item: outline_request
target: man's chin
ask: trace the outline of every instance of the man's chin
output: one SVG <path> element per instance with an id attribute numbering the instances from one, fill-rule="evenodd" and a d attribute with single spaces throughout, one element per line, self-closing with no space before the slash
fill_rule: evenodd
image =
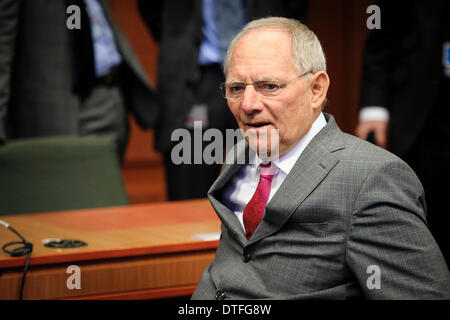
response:
<path id="1" fill-rule="evenodd" d="M 279 154 L 278 150 L 279 148 L 279 134 L 277 129 L 274 129 L 272 125 L 268 125 L 256 129 L 252 128 L 245 131 L 244 136 L 249 145 L 253 150 L 257 152 L 259 157 L 264 160 L 272 160 L 277 158 Z"/>
<path id="2" fill-rule="evenodd" d="M 263 141 L 248 139 L 246 138 L 247 141 L 251 149 L 252 149 L 257 153 L 259 158 L 264 161 L 272 161 L 278 158 L 279 156 L 279 145 L 277 144 L 267 144 L 266 141 L 262 140 Z"/>

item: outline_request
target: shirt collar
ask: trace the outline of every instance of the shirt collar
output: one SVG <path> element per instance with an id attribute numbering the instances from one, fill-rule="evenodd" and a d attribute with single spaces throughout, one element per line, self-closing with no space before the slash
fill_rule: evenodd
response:
<path id="1" fill-rule="evenodd" d="M 319 133 L 322 128 L 326 126 L 327 122 L 322 111 L 313 123 L 311 127 L 305 135 L 298 141 L 296 145 L 287 152 L 277 159 L 272 162 L 273 164 L 287 175 L 289 173 L 304 150 L 317 133 Z M 259 166 L 263 161 L 255 154 L 254 165 Z"/>

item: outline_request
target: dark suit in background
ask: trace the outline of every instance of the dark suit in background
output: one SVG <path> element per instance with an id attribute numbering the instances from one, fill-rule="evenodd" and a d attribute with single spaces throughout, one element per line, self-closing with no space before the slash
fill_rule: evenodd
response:
<path id="1" fill-rule="evenodd" d="M 104 0 L 99 1 L 106 19 L 113 34 L 116 46 L 122 58 L 122 63 L 105 76 L 97 77 L 94 71 L 93 45 L 89 18 L 83 0 L 53 0 L 49 1 L 37 0 L 32 1 L 0 0 L 0 140 L 40 136 L 73 135 L 102 135 L 110 137 L 116 144 L 120 156 L 123 156 L 128 136 L 128 130 L 126 112 L 132 110 L 137 121 L 144 128 L 152 127 L 158 115 L 156 96 L 148 79 L 127 41 L 114 21 L 108 2 Z M 81 10 L 81 29 L 68 30 L 66 21 L 70 15 L 65 11 L 69 5 L 78 5 Z"/>
<path id="2" fill-rule="evenodd" d="M 388 138 L 388 149 L 402 158 L 415 170 L 424 186 L 428 213 L 427 219 L 431 231 L 441 248 L 448 264 L 450 260 L 450 239 L 448 232 L 450 211 L 447 200 L 449 188 L 444 186 L 450 181 L 450 128 L 448 121 L 450 114 L 450 72 L 445 76 L 446 69 L 443 64 L 443 46 L 445 42 L 450 42 L 449 1 L 380 1 L 381 15 L 381 30 L 370 30 L 365 52 L 362 81 L 361 106 L 381 106 L 387 108 L 390 114 Z"/>
<path id="3" fill-rule="evenodd" d="M 202 104 L 207 106 L 208 122 L 202 129 L 216 128 L 225 133 L 226 128 L 236 129 L 237 125 L 226 104 L 226 100 L 221 97 L 219 86 L 224 80 L 221 64 L 214 64 L 202 67 L 198 63 L 199 49 L 203 38 L 202 29 L 203 24 L 201 0 L 170 0 L 158 2 L 144 0 L 139 2 L 140 12 L 160 46 L 158 70 L 158 89 L 162 99 L 161 117 L 155 129 L 155 148 L 164 154 L 169 200 L 196 198 L 206 197 L 207 191 L 220 172 L 220 165 L 192 164 L 174 165 L 171 159 L 171 150 L 178 142 L 171 142 L 171 135 L 174 130 L 180 128 L 187 128 L 186 122 L 192 106 L 196 104 Z M 248 0 L 243 3 L 245 8 L 248 21 L 265 16 L 283 16 L 304 21 L 307 7 L 307 0 L 260 1 Z"/>

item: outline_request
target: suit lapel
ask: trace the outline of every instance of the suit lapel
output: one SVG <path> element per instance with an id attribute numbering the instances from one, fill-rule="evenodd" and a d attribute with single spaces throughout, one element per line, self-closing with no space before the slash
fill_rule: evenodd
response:
<path id="1" fill-rule="evenodd" d="M 212 205 L 222 222 L 234 236 L 243 246 L 247 241 L 239 221 L 235 214 L 222 202 L 222 198 L 223 189 L 233 176 L 238 173 L 245 164 L 249 162 L 249 147 L 245 140 L 241 140 L 234 148 L 235 152 L 233 157 L 232 163 L 228 164 L 228 160 L 224 166 L 221 173 L 211 187 L 208 193 L 208 197 Z"/>
<path id="2" fill-rule="evenodd" d="M 146 74 L 127 39 L 116 21 L 108 0 L 100 0 L 106 20 L 107 20 L 110 27 L 113 32 L 116 44 L 123 58 L 138 77 L 146 86 L 148 88 L 153 88 L 154 85 Z"/>
<path id="3" fill-rule="evenodd" d="M 313 139 L 304 150 L 289 174 L 266 207 L 266 212 L 263 219 L 250 239 L 248 244 L 258 241 L 272 234 L 281 228 L 286 222 L 297 208 L 325 178 L 327 175 L 339 161 L 338 156 L 333 152 L 345 148 L 340 141 L 339 137 L 342 133 L 335 123 L 334 118 L 330 115 L 325 114 L 328 124 Z"/>

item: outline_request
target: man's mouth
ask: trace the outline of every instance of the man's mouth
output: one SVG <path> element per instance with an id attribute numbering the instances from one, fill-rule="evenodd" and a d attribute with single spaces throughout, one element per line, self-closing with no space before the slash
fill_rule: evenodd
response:
<path id="1" fill-rule="evenodd" d="M 268 122 L 260 122 L 256 123 L 249 123 L 246 125 L 250 128 L 259 128 L 270 125 L 272 123 Z"/>

